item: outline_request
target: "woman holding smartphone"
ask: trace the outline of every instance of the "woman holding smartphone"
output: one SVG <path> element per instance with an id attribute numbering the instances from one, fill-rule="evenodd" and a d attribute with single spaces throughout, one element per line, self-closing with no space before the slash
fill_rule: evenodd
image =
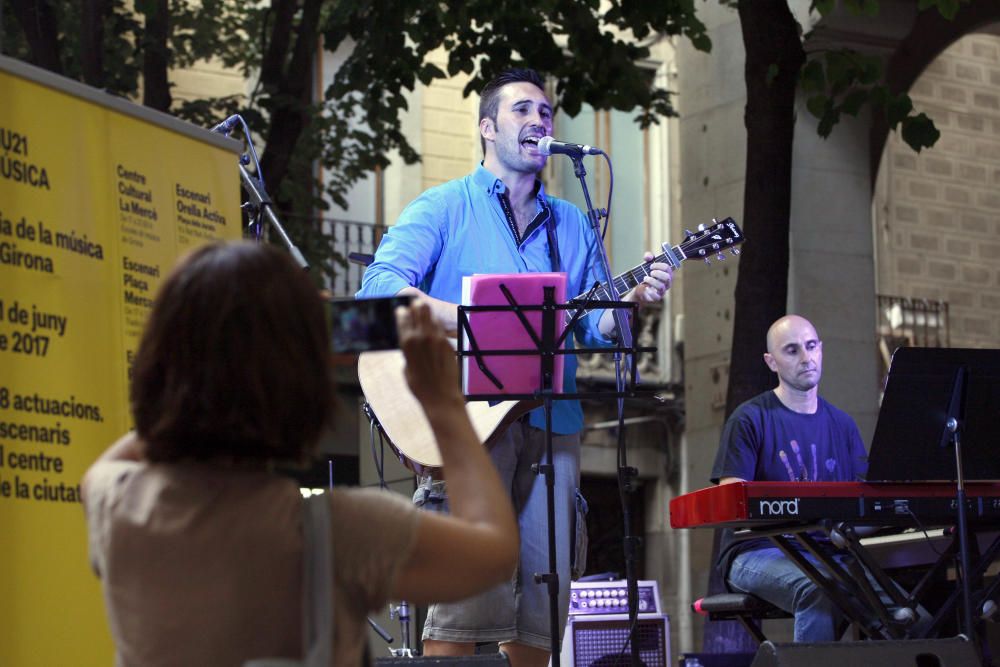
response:
<path id="1" fill-rule="evenodd" d="M 119 666 L 236 665 L 260 656 L 302 658 L 303 503 L 295 480 L 273 473 L 273 463 L 308 460 L 333 413 L 334 388 L 329 369 L 329 336 L 321 298 L 307 276 L 276 248 L 248 243 L 206 245 L 187 256 L 162 284 L 137 352 L 130 398 L 135 428 L 107 449 L 86 473 L 82 485 L 89 530 L 92 565 L 101 580 Z M 365 664 L 365 616 L 394 598 L 419 603 L 462 598 L 510 578 L 517 559 L 517 529 L 509 500 L 466 415 L 452 349 L 424 302 L 397 310 L 400 345 L 407 360 L 406 381 L 423 406 L 441 448 L 454 505 L 450 516 L 419 512 L 404 498 L 377 490 L 339 489 L 329 495 L 333 558 L 333 665 Z"/>

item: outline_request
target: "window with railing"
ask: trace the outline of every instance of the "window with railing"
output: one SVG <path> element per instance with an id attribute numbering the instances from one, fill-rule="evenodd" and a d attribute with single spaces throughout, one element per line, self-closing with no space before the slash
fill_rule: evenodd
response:
<path id="1" fill-rule="evenodd" d="M 877 332 L 877 340 L 880 362 L 880 377 L 885 378 L 893 352 L 900 347 L 950 347 L 948 302 L 876 294 L 878 307 Z"/>

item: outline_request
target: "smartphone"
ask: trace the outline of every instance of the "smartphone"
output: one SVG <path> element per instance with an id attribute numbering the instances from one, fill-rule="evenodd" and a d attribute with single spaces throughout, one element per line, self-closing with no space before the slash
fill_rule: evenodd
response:
<path id="1" fill-rule="evenodd" d="M 332 351 L 337 354 L 349 354 L 377 350 L 396 349 L 399 345 L 395 316 L 397 306 L 410 304 L 412 296 L 394 296 L 364 299 L 338 298 L 328 300 L 328 308 Z"/>

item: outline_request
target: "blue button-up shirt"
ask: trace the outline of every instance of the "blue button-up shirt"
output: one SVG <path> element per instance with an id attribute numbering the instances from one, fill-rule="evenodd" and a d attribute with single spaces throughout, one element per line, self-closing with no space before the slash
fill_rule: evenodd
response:
<path id="1" fill-rule="evenodd" d="M 461 302 L 463 277 L 482 273 L 496 274 L 552 271 L 547 234 L 544 225 L 536 225 L 518 245 L 497 196 L 507 191 L 502 181 L 482 166 L 469 175 L 427 190 L 404 209 L 395 225 L 388 230 L 376 251 L 374 262 L 366 269 L 357 298 L 394 295 L 407 286 L 417 287 L 432 297 L 457 304 Z M 547 205 L 553 216 L 562 271 L 567 274 L 567 297 L 573 297 L 587 292 L 600 278 L 595 237 L 583 213 L 569 202 L 547 195 L 540 184 L 535 209 L 540 213 Z M 555 400 L 553 404 L 553 431 L 560 434 L 577 433 L 583 426 L 582 410 L 576 400 Z M 590 347 L 607 345 L 609 341 L 598 330 L 599 310 L 579 320 L 574 334 L 583 345 Z M 564 374 L 564 392 L 575 392 L 576 356 L 566 354 Z M 544 429 L 544 413 L 539 408 L 530 414 L 530 424 Z"/>

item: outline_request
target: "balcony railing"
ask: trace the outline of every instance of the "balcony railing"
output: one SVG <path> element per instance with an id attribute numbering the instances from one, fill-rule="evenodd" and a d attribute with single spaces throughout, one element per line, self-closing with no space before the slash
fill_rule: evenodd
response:
<path id="1" fill-rule="evenodd" d="M 638 314 L 637 337 L 636 344 L 640 347 L 656 348 L 654 352 L 644 353 L 637 358 L 637 370 L 643 383 L 656 385 L 668 383 L 671 378 L 670 351 L 658 349 L 663 339 L 660 327 L 669 326 L 670 318 L 664 316 L 664 310 L 661 306 L 641 309 Z M 606 353 L 578 354 L 578 364 L 577 377 L 580 382 L 592 381 L 599 382 L 613 382 L 615 378 L 614 360 L 612 355 Z"/>
<path id="2" fill-rule="evenodd" d="M 949 320 L 948 302 L 883 295 L 876 295 L 878 307 L 877 335 L 882 377 L 887 373 L 892 354 L 900 347 L 950 347 Z"/>
<path id="3" fill-rule="evenodd" d="M 325 232 L 331 235 L 333 240 L 333 250 L 346 264 L 335 264 L 335 276 L 330 281 L 329 290 L 336 296 L 352 296 L 360 288 L 361 280 L 365 267 L 356 263 L 347 261 L 348 256 L 352 253 L 373 254 L 384 231 L 382 227 L 371 223 L 329 219 L 325 219 L 323 223 Z"/>

